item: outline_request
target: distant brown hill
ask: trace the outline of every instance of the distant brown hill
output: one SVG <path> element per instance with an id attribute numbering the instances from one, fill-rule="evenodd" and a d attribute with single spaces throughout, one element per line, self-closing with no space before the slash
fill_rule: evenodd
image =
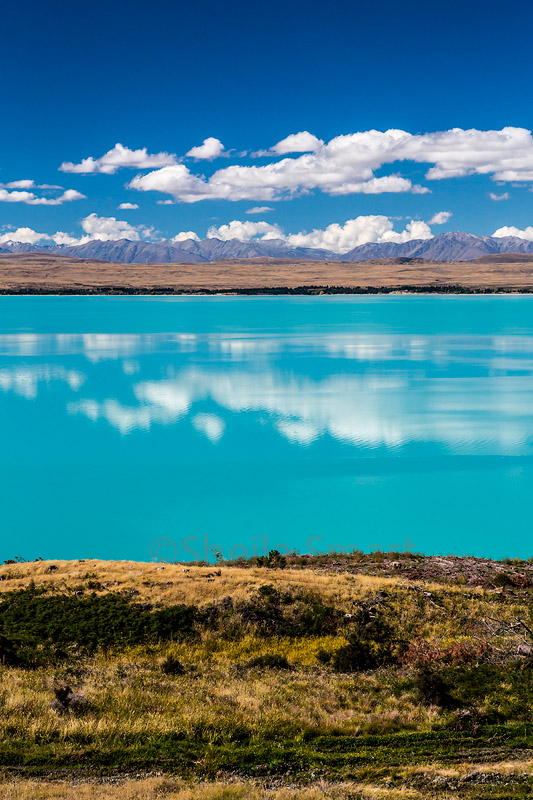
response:
<path id="1" fill-rule="evenodd" d="M 529 253 L 506 253 L 504 254 L 497 254 L 480 257 L 469 261 L 470 264 L 479 264 L 483 263 L 488 264 L 519 264 L 529 263 L 533 264 L 533 254 Z"/>
<path id="2" fill-rule="evenodd" d="M 489 256 L 466 262 L 439 262 L 416 258 L 398 257 L 361 262 L 317 261 L 263 258 L 226 260 L 208 263 L 166 264 L 127 264 L 36 253 L 0 255 L 0 292 L 7 294 L 36 294 L 79 293 L 113 294 L 168 293 L 315 293 L 321 291 L 356 293 L 404 291 L 476 292 L 483 291 L 533 291 L 533 257 L 520 254 Z"/>

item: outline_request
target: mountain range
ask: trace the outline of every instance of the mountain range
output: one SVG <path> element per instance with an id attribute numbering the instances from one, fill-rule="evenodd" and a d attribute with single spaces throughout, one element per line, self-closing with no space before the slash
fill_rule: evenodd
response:
<path id="1" fill-rule="evenodd" d="M 179 242 L 165 241 L 151 242 L 122 239 L 115 241 L 94 240 L 80 245 L 36 245 L 8 242 L 0 244 L 0 253 L 44 253 L 102 260 L 119 263 L 204 263 L 227 259 L 271 258 L 280 259 L 359 262 L 387 258 L 418 258 L 437 261 L 466 261 L 487 256 L 509 253 L 533 254 L 533 242 L 516 237 L 497 238 L 458 232 L 447 232 L 426 240 L 414 240 L 402 243 L 387 242 L 362 244 L 343 254 L 311 248 L 291 247 L 283 239 L 243 241 L 235 239 L 223 241 L 215 238 L 200 240 L 191 239 Z"/>

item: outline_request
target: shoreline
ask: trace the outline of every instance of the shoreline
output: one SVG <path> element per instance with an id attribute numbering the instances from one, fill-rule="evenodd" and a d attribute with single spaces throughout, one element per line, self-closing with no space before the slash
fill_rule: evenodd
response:
<path id="1" fill-rule="evenodd" d="M 474 296 L 491 295 L 533 295 L 533 287 L 478 286 L 472 287 L 457 285 L 441 286 L 422 285 L 370 286 L 297 286 L 293 287 L 275 286 L 232 288 L 176 288 L 161 286 L 128 287 L 124 286 L 81 287 L 38 287 L 0 288 L 0 296 L 68 296 L 72 297 L 99 296 L 151 297 L 194 296 L 241 296 L 245 297 L 258 296 L 329 296 L 342 295 L 346 296 L 411 295 L 470 295 Z"/>

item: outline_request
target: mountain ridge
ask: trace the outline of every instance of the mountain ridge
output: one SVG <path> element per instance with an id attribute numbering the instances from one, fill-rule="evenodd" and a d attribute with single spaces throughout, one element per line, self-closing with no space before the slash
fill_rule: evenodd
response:
<path id="1" fill-rule="evenodd" d="M 212 238 L 201 240 L 190 239 L 179 242 L 165 240 L 156 242 L 138 241 L 123 239 L 113 241 L 95 240 L 79 245 L 45 245 L 5 242 L 0 246 L 0 253 L 41 253 L 102 260 L 117 263 L 146 264 L 163 263 L 208 263 L 229 259 L 265 258 L 325 261 L 360 262 L 389 258 L 415 258 L 442 262 L 467 261 L 490 256 L 513 253 L 533 255 L 533 242 L 517 237 L 501 237 L 485 236 L 459 232 L 447 232 L 428 239 L 419 239 L 401 243 L 395 242 L 367 243 L 356 247 L 344 253 L 338 253 L 331 250 L 289 246 L 283 239 L 242 241 L 237 239 L 223 240 Z"/>

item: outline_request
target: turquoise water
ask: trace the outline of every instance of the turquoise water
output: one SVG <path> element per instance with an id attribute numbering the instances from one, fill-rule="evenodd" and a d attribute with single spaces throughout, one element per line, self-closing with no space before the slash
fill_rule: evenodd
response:
<path id="1" fill-rule="evenodd" d="M 491 556 L 532 556 L 533 420 L 533 296 L 343 297 L 36 298 L 0 297 L 0 486 L 3 532 L 1 557 L 175 559 L 212 558 L 213 548 L 232 558 L 274 548 L 312 552 L 334 549 L 408 549 L 430 553 L 468 553 Z"/>

